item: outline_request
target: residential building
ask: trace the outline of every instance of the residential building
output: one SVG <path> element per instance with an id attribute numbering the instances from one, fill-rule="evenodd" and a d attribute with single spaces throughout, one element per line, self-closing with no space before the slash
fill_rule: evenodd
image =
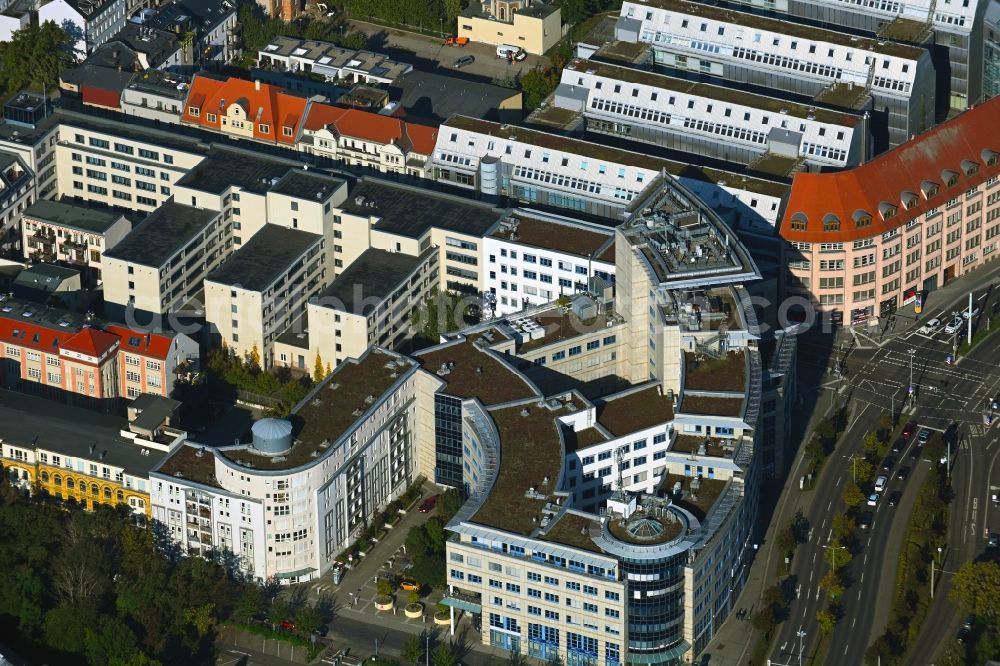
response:
<path id="1" fill-rule="evenodd" d="M 549 303 L 572 294 L 589 291 L 591 278 L 600 278 L 609 289 L 614 284 L 615 256 L 613 228 L 535 210 L 515 209 L 497 221 L 484 236 L 481 257 L 486 271 L 483 291 L 492 295 L 488 299 L 494 316 L 503 316 Z"/>
<path id="2" fill-rule="evenodd" d="M 24 250 L 24 258 L 36 261 L 50 262 L 57 261 L 65 265 L 80 268 L 85 274 L 85 280 L 88 285 L 101 284 L 104 253 L 119 243 L 132 229 L 132 223 L 119 211 L 77 204 L 40 199 L 24 210 L 21 222 Z"/>
<path id="3" fill-rule="evenodd" d="M 439 285 L 437 248 L 429 248 L 419 256 L 377 249 L 367 249 L 331 282 L 328 288 L 309 301 L 305 316 L 293 323 L 274 343 L 274 360 L 277 365 L 311 371 L 318 357 L 321 363 L 335 367 L 348 358 L 360 358 L 372 344 L 391 349 L 399 347 L 413 336 L 411 321 L 428 296 Z"/>
<path id="4" fill-rule="evenodd" d="M 75 51 L 85 57 L 114 36 L 126 23 L 126 0 L 43 0 L 37 3 L 30 2 L 10 2 L 5 12 L 18 17 L 20 25 L 15 26 L 5 22 L 1 25 L 8 29 L 15 30 L 26 25 L 29 20 L 34 20 L 40 25 L 48 20 L 61 27 L 69 25 L 73 26 L 76 38 Z M 3 40 L 10 40 L 10 34 L 0 34 Z"/>
<path id="5" fill-rule="evenodd" d="M 253 424 L 253 444 L 205 449 L 191 443 L 178 448 L 150 473 L 153 518 L 189 554 L 204 554 L 210 548 L 233 553 L 243 569 L 259 580 L 273 579 L 285 584 L 315 580 L 332 566 L 335 558 L 374 514 L 402 494 L 418 474 L 414 458 L 415 436 L 413 429 L 417 397 L 433 379 L 420 372 L 412 360 L 375 348 L 359 359 L 344 362 L 293 409 L 292 417 L 297 423 L 293 439 L 292 423 L 284 419 L 264 419 Z"/>
<path id="6" fill-rule="evenodd" d="M 191 79 L 185 75 L 157 70 L 147 70 L 132 78 L 121 94 L 120 109 L 123 114 L 135 116 L 164 123 L 178 123 L 184 107 L 190 85 Z"/>
<path id="7" fill-rule="evenodd" d="M 453 115 L 458 114 L 499 122 L 519 122 L 523 116 L 523 95 L 519 90 L 482 82 L 459 79 L 453 76 L 420 70 L 413 70 L 399 78 L 388 88 L 389 107 L 394 115 L 400 115 L 408 122 L 414 122 L 437 127 Z"/>
<path id="8" fill-rule="evenodd" d="M 923 48 L 842 33 L 742 11 L 681 0 L 653 0 L 649 2 L 626 1 L 622 7 L 618 38 L 651 44 L 655 65 L 717 77 L 739 84 L 751 85 L 787 94 L 812 96 L 819 102 L 849 109 L 865 94 L 870 94 L 881 117 L 872 119 L 877 153 L 931 127 L 935 121 L 936 72 L 929 52 Z M 752 42 L 743 39 L 744 35 L 752 36 Z"/>
<path id="9" fill-rule="evenodd" d="M 77 311 L 81 303 L 81 280 L 80 271 L 53 264 L 37 263 L 20 270 L 11 285 L 10 292 L 11 297 L 19 301 L 29 301 L 42 306 L 55 305 Z"/>
<path id="10" fill-rule="evenodd" d="M 181 119 L 181 124 L 189 124 L 235 137 L 277 144 L 294 145 L 305 117 L 307 102 L 306 98 L 288 94 L 278 87 L 264 83 L 235 78 L 219 79 L 199 74 L 193 78 Z"/>
<path id="11" fill-rule="evenodd" d="M 105 308 L 111 318 L 126 322 L 131 326 L 149 326 L 168 329 L 176 325 L 171 316 L 181 311 L 203 288 L 202 282 L 232 251 L 232 228 L 218 211 L 181 204 L 171 200 L 160 206 L 113 248 L 105 252 L 103 269 Z"/>
<path id="12" fill-rule="evenodd" d="M 326 251 L 325 238 L 320 234 L 267 224 L 204 279 L 204 308 L 206 321 L 211 327 L 211 332 L 240 357 L 256 350 L 264 369 L 275 364 L 274 339 L 305 311 L 307 301 L 325 288 L 329 281 L 323 255 Z"/>
<path id="13" fill-rule="evenodd" d="M 307 153 L 385 173 L 396 173 L 416 177 L 426 177 L 427 162 L 433 150 L 437 135 L 437 128 L 402 121 L 397 118 L 354 109 L 347 109 L 314 102 L 308 108 L 301 135 L 297 143 L 299 149 Z"/>
<path id="14" fill-rule="evenodd" d="M 990 0 L 985 14 L 984 37 L 984 50 L 983 65 L 984 69 L 983 86 L 983 100 L 1000 95 L 1000 0 Z"/>
<path id="15" fill-rule="evenodd" d="M 779 206 L 787 188 L 783 183 L 665 159 L 623 149 L 526 128 L 500 124 L 456 115 L 440 127 L 432 161 L 433 179 L 478 192 L 485 197 L 505 197 L 529 205 L 546 206 L 617 219 L 630 203 L 664 172 L 714 207 L 733 227 L 766 230 L 772 229 L 779 216 Z"/>
<path id="16" fill-rule="evenodd" d="M 27 91 L 21 91 L 11 97 L 3 106 L 4 123 L 0 123 L 0 147 L 20 159 L 33 177 L 34 198 L 49 198 L 56 189 L 55 150 L 58 139 L 58 125 L 52 116 L 51 101 L 45 96 Z M 7 218 L 5 225 L 9 225 L 14 218 Z"/>
<path id="17" fill-rule="evenodd" d="M 191 35 L 194 63 L 189 73 L 203 69 L 228 63 L 241 55 L 240 42 L 238 36 L 238 4 L 232 0 L 178 0 L 173 2 L 161 5 L 144 19 L 143 25 L 148 28 L 154 28 L 180 35 Z"/>
<path id="18" fill-rule="evenodd" d="M 878 2 L 851 3 L 838 0 L 801 1 L 797 0 L 778 0 L 772 4 L 755 0 L 741 4 L 782 14 L 793 20 L 816 21 L 858 34 L 876 34 L 880 39 L 927 46 L 944 51 L 947 57 L 943 85 L 939 90 L 944 93 L 945 108 L 960 110 L 979 101 L 982 82 L 982 64 L 978 57 L 983 44 L 983 14 L 990 0 L 957 3 L 949 2 L 941 4 L 927 0 L 882 3 Z"/>
<path id="19" fill-rule="evenodd" d="M 778 231 L 786 242 L 787 292 L 808 296 L 820 309 L 847 322 L 858 323 L 885 316 L 916 298 L 917 292 L 933 290 L 997 257 L 1000 227 L 1000 134 L 991 120 L 1000 110 L 1000 99 L 994 98 L 859 167 L 834 173 L 796 174 Z"/>
<path id="20" fill-rule="evenodd" d="M 866 117 L 845 111 L 833 111 L 804 104 L 638 69 L 618 61 L 601 61 L 603 50 L 589 60 L 574 60 L 564 68 L 560 85 L 553 98 L 554 108 L 571 110 L 585 118 L 585 131 L 646 143 L 711 159 L 749 166 L 750 171 L 770 171 L 781 177 L 796 168 L 816 170 L 854 165 L 867 158 L 871 145 Z"/>
<path id="21" fill-rule="evenodd" d="M 12 482 L 26 492 L 41 492 L 92 511 L 99 506 L 126 507 L 142 522 L 149 517 L 151 506 L 148 475 L 150 470 L 162 460 L 167 451 L 180 445 L 187 433 L 169 426 L 169 414 L 163 409 L 155 415 L 163 417 L 149 429 L 133 427 L 126 419 L 87 411 L 74 407 L 63 407 L 55 414 L 49 403 L 39 398 L 4 392 L 0 407 L 0 418 L 3 424 L 0 440 L 0 456 Z M 155 421 L 153 412 L 148 412 L 145 421 Z"/>
<path id="22" fill-rule="evenodd" d="M 121 412 L 124 400 L 146 393 L 168 397 L 173 391 L 177 382 L 189 380 L 198 367 L 198 344 L 183 334 L 142 333 L 121 325 L 104 325 L 90 317 L 58 307 L 4 297 L 0 313 L 0 340 L 5 344 L 0 351 L 3 388 L 36 395 L 65 403 L 113 413 Z"/>
<path id="23" fill-rule="evenodd" d="M 275 36 L 258 54 L 257 66 L 263 69 L 273 69 L 294 73 L 299 72 L 322 76 L 327 80 L 349 84 L 358 83 L 390 85 L 399 77 L 412 70 L 412 65 L 392 60 L 385 55 L 368 51 L 342 48 L 328 42 L 300 39 L 284 36 Z"/>
<path id="24" fill-rule="evenodd" d="M 542 55 L 556 45 L 563 35 L 560 8 L 554 3 L 543 0 L 473 0 L 458 17 L 458 36 L 474 41 L 496 46 L 505 45 L 520 47 L 527 53 Z"/>
<path id="25" fill-rule="evenodd" d="M 0 257 L 11 258 L 20 256 L 23 245 L 21 237 L 20 220 L 24 210 L 36 200 L 36 190 L 33 175 L 19 156 L 0 149 Z"/>

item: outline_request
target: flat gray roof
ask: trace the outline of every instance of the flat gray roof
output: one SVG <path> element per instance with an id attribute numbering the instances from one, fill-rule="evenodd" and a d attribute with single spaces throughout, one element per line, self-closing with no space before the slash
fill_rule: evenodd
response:
<path id="1" fill-rule="evenodd" d="M 265 224 L 253 237 L 226 260 L 205 279 L 210 281 L 253 291 L 262 291 L 266 289 L 286 271 L 298 261 L 304 258 L 305 253 L 322 239 L 321 235 L 271 224 Z"/>
<path id="2" fill-rule="evenodd" d="M 149 448 L 149 455 L 142 455 L 143 448 L 120 436 L 120 431 L 128 428 L 126 419 L 89 410 L 57 403 L 41 398 L 0 389 L 0 438 L 12 444 L 30 448 L 37 439 L 37 446 L 69 456 L 122 468 L 130 474 L 145 477 L 166 453 Z"/>
<path id="3" fill-rule="evenodd" d="M 377 305 L 377 301 L 383 300 L 423 262 L 429 254 L 438 251 L 432 248 L 419 257 L 377 249 L 369 249 L 364 252 L 341 273 L 320 295 L 320 299 L 337 309 L 354 314 L 365 315 Z"/>
<path id="4" fill-rule="evenodd" d="M 364 178 L 358 181 L 341 207 L 346 212 L 361 216 L 375 216 L 381 218 L 374 228 L 378 230 L 411 238 L 419 238 L 432 227 L 480 237 L 485 234 L 500 216 L 500 212 L 489 205 L 458 197 L 417 188 Z"/>
<path id="5" fill-rule="evenodd" d="M 244 149 L 226 148 L 213 145 L 204 159 L 177 181 L 177 185 L 215 194 L 220 194 L 230 187 L 237 186 L 245 190 L 259 194 L 263 194 L 275 187 L 290 169 L 302 168 L 303 164 L 284 159 L 270 157 Z"/>
<path id="6" fill-rule="evenodd" d="M 23 215 L 30 218 L 93 233 L 104 233 L 116 222 L 123 217 L 122 213 L 104 208 L 97 208 L 86 205 L 61 202 L 45 199 L 39 199 L 25 210 Z"/>
<path id="7" fill-rule="evenodd" d="M 311 199 L 321 202 L 325 201 L 347 182 L 342 179 L 327 175 L 296 169 L 290 171 L 270 190 L 275 193 L 302 199 Z"/>
<path id="8" fill-rule="evenodd" d="M 116 246 L 106 252 L 105 256 L 128 262 L 159 268 L 196 236 L 207 228 L 221 213 L 215 211 L 188 206 L 169 200 L 154 211 Z"/>

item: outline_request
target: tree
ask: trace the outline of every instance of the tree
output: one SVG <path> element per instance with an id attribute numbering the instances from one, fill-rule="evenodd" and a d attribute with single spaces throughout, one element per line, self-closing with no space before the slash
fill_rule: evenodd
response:
<path id="1" fill-rule="evenodd" d="M 831 564 L 831 568 L 836 570 L 844 567 L 851 562 L 852 556 L 849 550 L 841 544 L 839 540 L 833 539 L 828 545 L 828 556 Z"/>
<path id="2" fill-rule="evenodd" d="M 318 383 L 325 377 L 324 366 L 323 362 L 320 355 L 319 351 L 317 351 L 315 358 L 314 364 L 313 377 L 314 382 Z"/>
<path id="3" fill-rule="evenodd" d="M 867 456 L 873 459 L 877 459 L 881 457 L 884 444 L 883 440 L 879 436 L 877 431 L 871 431 L 865 438 L 863 442 L 863 448 Z"/>
<path id="4" fill-rule="evenodd" d="M 425 653 L 424 646 L 424 641 L 419 637 L 415 636 L 411 636 L 404 643 L 401 654 L 403 659 L 416 665 L 423 662 Z"/>
<path id="5" fill-rule="evenodd" d="M 409 591 L 407 598 L 408 604 L 417 604 L 420 600 L 420 593 L 418 589 L 414 589 Z"/>
<path id="6" fill-rule="evenodd" d="M 853 533 L 855 524 L 854 521 L 843 512 L 837 512 L 832 519 L 832 525 L 833 537 L 838 540 L 844 540 L 850 537 Z"/>
<path id="7" fill-rule="evenodd" d="M 438 515 L 445 524 L 459 511 L 464 504 L 466 499 L 464 494 L 459 488 L 451 488 L 440 495 L 438 503 L 439 508 Z"/>
<path id="8" fill-rule="evenodd" d="M 382 596 L 390 596 L 393 592 L 393 587 L 389 580 L 385 578 L 380 578 L 377 584 L 377 593 Z"/>
<path id="9" fill-rule="evenodd" d="M 964 562 L 953 577 L 949 597 L 966 613 L 991 618 L 996 622 L 1000 617 L 1000 566 L 994 561 L 984 561 L 980 562 Z"/>
<path id="10" fill-rule="evenodd" d="M 252 373 L 256 373 L 260 371 L 261 367 L 261 357 L 256 343 L 255 342 L 250 351 L 247 352 L 246 361 L 247 369 Z"/>
<path id="11" fill-rule="evenodd" d="M 253 584 L 246 586 L 237 601 L 235 615 L 247 622 L 248 622 L 263 609 L 263 595 L 260 587 Z"/>
<path id="12" fill-rule="evenodd" d="M 819 581 L 820 588 L 826 591 L 832 599 L 836 599 L 842 595 L 845 589 L 839 575 L 836 570 L 830 569 Z"/>
<path id="13" fill-rule="evenodd" d="M 440 643 L 434 650 L 431 655 L 431 659 L 435 666 L 455 666 L 458 660 L 454 652 L 450 646 L 444 643 Z"/>
<path id="14" fill-rule="evenodd" d="M 88 604 L 80 606 L 60 605 L 48 611 L 45 616 L 44 625 L 44 639 L 46 644 L 58 650 L 73 653 L 81 653 L 84 649 L 85 631 L 96 624 L 98 616 L 96 609 L 93 605 Z"/>
<path id="15" fill-rule="evenodd" d="M 89 629 L 85 630 L 85 654 L 90 664 L 110 664 L 116 661 L 121 662 L 128 662 L 138 651 L 138 640 L 134 632 L 123 622 L 115 617 L 105 616 L 100 622 L 96 631 Z"/>
<path id="16" fill-rule="evenodd" d="M 842 498 L 845 504 L 850 510 L 861 506 L 866 502 L 866 497 L 857 484 L 853 483 L 846 484 L 842 493 Z"/>
<path id="17" fill-rule="evenodd" d="M 311 634 L 319 628 L 322 623 L 322 619 L 316 608 L 306 602 L 295 614 L 295 622 L 298 629 L 307 635 Z"/>
<path id="18" fill-rule="evenodd" d="M 816 620 L 822 635 L 829 635 L 833 630 L 837 621 L 836 616 L 828 610 L 821 610 L 816 612 Z"/>
<path id="19" fill-rule="evenodd" d="M 119 659 L 116 659 L 111 662 L 109 666 L 162 666 L 161 662 L 148 656 L 145 652 L 136 652 L 131 658 L 123 660 Z"/>

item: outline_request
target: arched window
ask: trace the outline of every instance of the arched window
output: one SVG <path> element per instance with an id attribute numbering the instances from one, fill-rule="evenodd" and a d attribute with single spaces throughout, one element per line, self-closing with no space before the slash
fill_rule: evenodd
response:
<path id="1" fill-rule="evenodd" d="M 75 482 L 73 478 L 67 477 L 66 480 L 66 488 L 71 490 L 75 489 Z"/>
<path id="2" fill-rule="evenodd" d="M 59 474 L 55 474 L 53 480 L 55 486 L 62 486 L 62 478 Z"/>
<path id="3" fill-rule="evenodd" d="M 91 484 L 90 489 L 91 489 L 91 493 L 94 497 L 99 496 L 99 487 L 95 484 Z"/>
<path id="4" fill-rule="evenodd" d="M 49 481 L 49 475 L 47 471 L 42 471 L 40 474 L 40 478 L 43 483 L 48 483 Z"/>
<path id="5" fill-rule="evenodd" d="M 946 186 L 950 187 L 955 185 L 958 181 L 959 175 L 957 172 L 950 170 L 945 169 L 941 174 L 942 179 Z"/>
<path id="6" fill-rule="evenodd" d="M 790 228 L 794 231 L 805 231 L 807 227 L 807 218 L 802 212 L 798 212 L 793 214 L 790 221 Z"/>
<path id="7" fill-rule="evenodd" d="M 841 224 L 839 218 L 835 215 L 831 213 L 827 213 L 823 219 L 823 230 L 826 232 L 832 232 L 839 231 Z"/>
<path id="8" fill-rule="evenodd" d="M 104 487 L 103 492 L 103 494 L 104 500 L 109 501 L 112 499 L 112 492 L 110 488 L 108 487 Z"/>
<path id="9" fill-rule="evenodd" d="M 118 490 L 116 494 L 116 498 L 117 502 L 121 503 L 124 502 L 124 493 L 122 490 Z"/>

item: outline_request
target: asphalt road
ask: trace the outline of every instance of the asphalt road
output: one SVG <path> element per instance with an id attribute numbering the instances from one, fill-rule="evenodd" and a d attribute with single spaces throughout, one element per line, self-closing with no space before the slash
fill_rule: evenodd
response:
<path id="1" fill-rule="evenodd" d="M 825 547 L 829 542 L 832 516 L 843 508 L 841 497 L 842 486 L 851 479 L 851 455 L 860 455 L 865 434 L 877 428 L 880 419 L 894 408 L 902 421 L 913 419 L 940 432 L 956 422 L 964 445 L 954 457 L 953 481 L 956 492 L 944 570 L 953 570 L 982 551 L 985 541 L 983 504 L 989 502 L 988 486 L 1000 484 L 1000 463 L 979 459 L 1000 452 L 1000 446 L 985 447 L 978 440 L 996 436 L 982 425 L 982 405 L 985 398 L 1000 389 L 1000 347 L 992 342 L 981 345 L 958 366 L 945 364 L 945 358 L 953 349 L 954 337 L 943 332 L 943 327 L 928 335 L 915 330 L 888 340 L 881 347 L 857 348 L 849 353 L 847 380 L 830 379 L 833 385 L 843 384 L 841 396 L 850 400 L 851 416 L 847 431 L 818 479 L 814 498 L 806 516 L 812 529 L 807 542 L 799 547 L 791 571 L 797 596 L 791 603 L 789 615 L 781 627 L 772 658 L 781 664 L 797 661 L 801 630 L 803 652 L 810 655 L 820 637 L 814 615 L 829 603 L 818 584 L 835 555 Z M 897 558 L 918 487 L 932 462 L 910 457 L 915 443 L 911 440 L 897 458 L 890 483 L 875 507 L 864 507 L 875 515 L 869 530 L 856 530 L 859 545 L 847 570 L 848 586 L 842 601 L 845 613 L 830 639 L 829 663 L 861 664 L 868 645 L 884 631 L 895 585 Z M 948 604 L 936 604 L 926 625 L 926 644 L 913 654 L 932 656 L 960 621 Z M 916 404 L 902 406 L 910 380 L 910 349 L 913 353 L 913 382 L 918 388 Z M 1000 295 L 979 292 L 976 299 L 988 313 Z M 903 496 L 897 507 L 888 507 L 887 496 L 898 489 Z M 900 465 L 911 468 L 906 482 L 894 477 Z M 943 310 L 946 315 L 965 304 L 964 299 Z M 993 524 L 1000 524 L 1000 511 L 994 510 Z M 933 311 L 923 314 L 925 320 L 942 313 Z M 946 596 L 946 588 L 938 587 L 937 597 Z"/>

